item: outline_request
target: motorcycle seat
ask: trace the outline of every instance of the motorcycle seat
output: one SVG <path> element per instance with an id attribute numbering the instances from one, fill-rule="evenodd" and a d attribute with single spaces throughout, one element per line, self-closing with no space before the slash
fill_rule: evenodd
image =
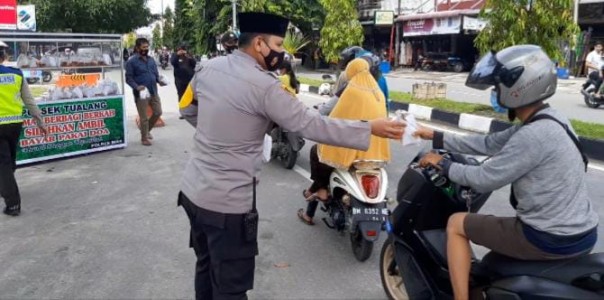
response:
<path id="1" fill-rule="evenodd" d="M 529 276 L 543 278 L 567 284 L 572 284 L 578 286 L 584 285 L 588 289 L 602 291 L 604 290 L 604 253 L 598 253 L 590 254 L 568 259 L 548 261 L 525 261 L 512 258 L 492 252 L 489 252 L 483 259 L 480 264 L 481 269 L 493 279 L 499 279 L 508 277 L 523 276 Z"/>

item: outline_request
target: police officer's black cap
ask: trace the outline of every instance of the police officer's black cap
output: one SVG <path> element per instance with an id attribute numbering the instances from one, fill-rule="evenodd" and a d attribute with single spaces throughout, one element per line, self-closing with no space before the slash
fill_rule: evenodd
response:
<path id="1" fill-rule="evenodd" d="M 254 33 L 274 35 L 281 37 L 285 37 L 289 21 L 288 19 L 277 15 L 254 12 L 250 12 L 246 13 L 238 13 L 240 32 L 245 33 Z"/>

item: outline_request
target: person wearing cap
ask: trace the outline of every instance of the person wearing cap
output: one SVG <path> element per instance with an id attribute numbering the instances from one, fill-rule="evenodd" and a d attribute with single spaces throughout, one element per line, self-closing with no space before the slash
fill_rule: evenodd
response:
<path id="1" fill-rule="evenodd" d="M 283 17 L 261 13 L 240 13 L 238 18 L 241 34 L 239 38 L 239 49 L 228 55 L 211 60 L 196 72 L 191 83 L 193 93 L 199 104 L 196 132 L 189 160 L 185 168 L 178 203 L 182 205 L 190 220 L 190 245 L 195 251 L 197 258 L 195 281 L 196 299 L 246 299 L 246 292 L 253 288 L 255 257 L 258 253 L 257 233 L 253 217 L 254 182 L 261 169 L 264 136 L 274 123 L 291 132 L 297 132 L 303 137 L 326 144 L 362 150 L 368 150 L 372 135 L 388 138 L 400 139 L 404 131 L 404 123 L 385 119 L 358 121 L 337 119 L 321 116 L 285 91 L 273 71 L 279 68 L 284 57 L 283 41 L 289 21 Z"/>
<path id="2" fill-rule="evenodd" d="M 19 216 L 21 209 L 21 201 L 19 189 L 14 175 L 16 168 L 16 155 L 19 137 L 22 131 L 23 120 L 23 106 L 27 108 L 28 112 L 33 118 L 43 134 L 46 135 L 46 130 L 41 111 L 36 104 L 28 85 L 21 70 L 14 68 L 2 65 L 8 56 L 7 54 L 8 46 L 4 42 L 0 41 L 0 195 L 5 201 L 6 207 L 3 212 L 8 215 L 13 216 Z"/>
<path id="3" fill-rule="evenodd" d="M 172 54 L 171 63 L 174 69 L 175 86 L 176 86 L 179 102 L 183 96 L 194 74 L 196 65 L 196 61 L 187 51 L 187 46 L 184 44 L 182 44 L 178 47 L 176 52 Z"/>

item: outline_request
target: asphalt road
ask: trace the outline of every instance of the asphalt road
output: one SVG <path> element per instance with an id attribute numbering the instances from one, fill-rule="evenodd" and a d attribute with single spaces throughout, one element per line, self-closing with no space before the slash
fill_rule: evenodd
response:
<path id="1" fill-rule="evenodd" d="M 465 86 L 466 73 L 425 72 L 423 71 L 414 72 L 406 71 L 400 71 L 386 76 L 390 90 L 395 91 L 412 92 L 412 88 L 413 84 L 426 82 L 447 83 L 447 98 L 458 101 L 490 105 L 490 90 L 482 91 L 469 88 Z M 559 80 L 557 93 L 547 101 L 554 107 L 564 112 L 568 117 L 579 120 L 597 123 L 604 123 L 604 105 L 597 109 L 588 108 L 585 104 L 582 96 L 579 91 L 583 81 L 575 79 L 573 80 Z M 310 77 L 316 79 L 321 79 L 321 74 L 300 72 L 300 76 Z"/>
<path id="2" fill-rule="evenodd" d="M 194 253 L 188 246 L 188 221 L 181 208 L 176 207 L 176 198 L 183 169 L 192 142 L 193 128 L 177 118 L 174 87 L 161 88 L 166 126 L 153 131 L 155 139 L 152 147 L 141 147 L 134 125 L 134 111 L 131 99 L 127 101 L 129 115 L 128 128 L 129 145 L 127 149 L 107 152 L 23 168 L 16 171 L 23 197 L 23 213 L 19 218 L 0 217 L 0 298 L 15 299 L 67 298 L 82 299 L 192 299 L 193 293 Z M 314 228 L 301 223 L 296 216 L 296 209 L 306 206 L 300 194 L 308 185 L 308 143 L 302 151 L 295 171 L 284 170 L 277 162 L 267 163 L 260 177 L 259 194 L 260 228 L 255 287 L 249 294 L 251 299 L 385 299 L 379 276 L 378 256 L 382 241 L 376 243 L 374 255 L 364 263 L 357 262 L 352 255 L 348 238 L 337 234 L 319 222 Z M 388 194 L 394 197 L 396 184 L 409 161 L 416 155 L 419 147 L 404 148 L 396 142 L 392 142 L 393 158 L 387 168 L 390 179 Z M 592 169 L 588 177 L 590 192 L 600 216 L 604 216 L 604 168 Z M 500 215 L 512 215 L 508 200 L 509 188 L 495 192 L 482 211 Z M 301 99 L 309 104 L 323 100 L 315 96 L 301 95 Z M 599 241 L 596 251 L 604 251 L 604 242 Z M 320 211 L 317 220 L 324 215 Z"/>

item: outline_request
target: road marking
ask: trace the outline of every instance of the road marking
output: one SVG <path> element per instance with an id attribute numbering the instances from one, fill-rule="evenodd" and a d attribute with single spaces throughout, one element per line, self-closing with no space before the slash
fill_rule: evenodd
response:
<path id="1" fill-rule="evenodd" d="M 311 176 L 310 172 L 309 172 L 303 168 L 298 165 L 295 165 L 293 169 L 293 170 L 299 174 L 303 177 L 310 181 L 312 181 L 310 177 L 312 177 Z"/>

